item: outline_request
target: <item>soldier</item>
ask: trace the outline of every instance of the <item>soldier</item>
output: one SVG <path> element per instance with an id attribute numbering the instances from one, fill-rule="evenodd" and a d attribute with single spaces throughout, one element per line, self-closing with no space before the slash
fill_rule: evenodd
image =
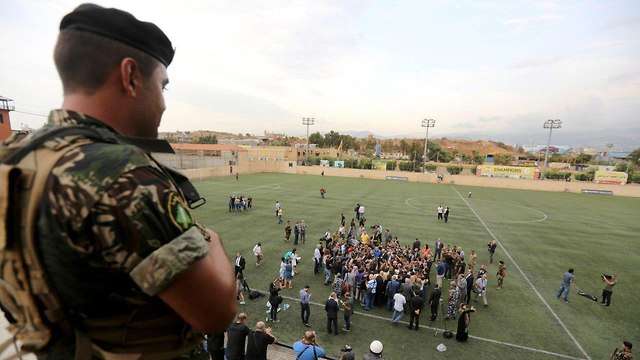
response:
<path id="1" fill-rule="evenodd" d="M 633 360 L 632 347 L 632 343 L 628 341 L 624 341 L 623 344 L 623 348 L 624 349 L 620 350 L 617 348 L 615 349 L 610 358 L 612 360 Z"/>
<path id="2" fill-rule="evenodd" d="M 497 273 L 497 280 L 498 286 L 497 284 L 497 289 L 501 289 L 503 284 L 504 279 L 507 275 L 507 270 L 504 261 L 500 260 L 499 263 L 499 267 Z"/>
<path id="3" fill-rule="evenodd" d="M 62 19 L 54 54 L 55 64 L 62 82 L 64 95 L 62 109 L 50 112 L 47 125 L 28 137 L 12 137 L 0 149 L 0 199 L 6 199 L 7 192 L 16 201 L 0 201 L 0 208 L 7 217 L 0 220 L 0 264 L 4 269 L 7 262 L 22 263 L 19 299 L 6 296 L 12 279 L 1 275 L 0 301 L 11 317 L 23 345 L 41 357 L 56 359 L 131 358 L 191 358 L 205 338 L 198 332 L 216 333 L 227 327 L 236 310 L 233 271 L 218 235 L 196 223 L 189 210 L 200 197 L 185 177 L 159 164 L 149 153 L 168 148 L 168 143 L 155 139 L 164 107 L 163 91 L 168 83 L 167 68 L 173 59 L 174 49 L 166 35 L 154 24 L 141 21 L 125 11 L 84 3 Z M 22 256 L 6 257 L 12 252 L 19 252 Z M 6 233 L 9 224 L 15 231 Z"/>
<path id="4" fill-rule="evenodd" d="M 292 230 L 289 219 L 287 220 L 285 228 L 285 235 L 284 239 L 286 243 L 287 242 L 291 239 L 290 238 Z M 296 245 L 297 243 L 297 237 L 294 242 Z"/>

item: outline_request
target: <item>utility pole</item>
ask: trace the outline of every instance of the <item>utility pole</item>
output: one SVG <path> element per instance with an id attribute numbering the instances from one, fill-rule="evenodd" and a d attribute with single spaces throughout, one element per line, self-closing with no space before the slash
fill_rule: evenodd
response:
<path id="1" fill-rule="evenodd" d="M 423 159 L 423 172 L 426 172 L 426 166 L 428 151 L 428 138 L 429 128 L 434 127 L 435 125 L 435 119 L 423 119 L 420 126 L 426 128 L 425 143 Z"/>
<path id="2" fill-rule="evenodd" d="M 307 126 L 306 127 L 306 136 L 307 140 L 305 156 L 305 165 L 308 165 L 309 147 L 309 127 L 315 123 L 315 118 L 307 117 L 303 117 L 302 120 L 302 124 Z"/>
<path id="3" fill-rule="evenodd" d="M 545 155 L 544 168 L 548 168 L 548 163 L 549 149 L 551 140 L 552 130 L 555 129 L 561 128 L 562 123 L 560 119 L 550 119 L 546 121 L 545 121 L 543 125 L 543 128 L 547 129 L 548 128 L 549 129 L 549 133 L 547 145 Z"/>

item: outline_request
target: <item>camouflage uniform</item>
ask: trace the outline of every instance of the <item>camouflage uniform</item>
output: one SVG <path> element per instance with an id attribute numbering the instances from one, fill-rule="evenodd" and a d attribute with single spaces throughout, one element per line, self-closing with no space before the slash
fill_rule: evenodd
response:
<path id="1" fill-rule="evenodd" d="M 87 144 L 69 150 L 55 166 L 49 176 L 39 210 L 37 226 L 39 252 L 46 270 L 48 282 L 60 298 L 74 327 L 83 327 L 85 319 L 111 319 L 134 315 L 137 321 L 153 320 L 161 316 L 169 316 L 177 339 L 189 333 L 192 339 L 201 335 L 191 333 L 188 325 L 156 296 L 170 285 L 175 277 L 208 252 L 208 233 L 194 221 L 179 190 L 168 175 L 147 153 L 133 145 L 103 143 L 76 136 L 47 141 L 44 146 L 58 146 L 68 142 L 83 141 Z M 71 111 L 53 110 L 45 129 L 75 125 L 86 126 L 116 134 L 110 127 L 85 115 Z M 51 347 L 48 359 L 73 358 L 74 344 L 72 339 L 58 338 Z M 135 337 L 135 328 L 130 333 Z"/>
<path id="2" fill-rule="evenodd" d="M 614 353 L 613 360 L 632 360 L 634 359 L 633 355 L 630 351 L 626 351 L 623 349 L 624 350 L 619 350 Z"/>

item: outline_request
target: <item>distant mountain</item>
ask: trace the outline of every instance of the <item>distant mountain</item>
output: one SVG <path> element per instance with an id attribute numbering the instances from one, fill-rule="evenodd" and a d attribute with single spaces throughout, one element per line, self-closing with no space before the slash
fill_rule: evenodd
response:
<path id="1" fill-rule="evenodd" d="M 614 144 L 614 150 L 621 151 L 631 151 L 640 147 L 640 128 L 635 129 L 604 129 L 597 131 L 570 131 L 563 129 L 554 132 L 552 138 L 552 144 L 559 145 L 557 144 L 567 145 L 575 148 L 588 147 L 600 149 L 604 149 L 607 144 Z M 478 131 L 466 132 L 437 133 L 433 138 L 445 138 L 455 140 L 463 140 L 472 141 L 481 140 L 502 142 L 507 144 L 518 145 L 546 144 L 548 133 L 540 129 L 542 131 L 533 133 L 527 132 L 504 132 L 493 135 Z M 382 136 L 381 139 L 392 138 L 406 138 L 419 139 L 424 138 L 424 133 L 413 133 L 409 134 L 390 136 Z"/>
<path id="2" fill-rule="evenodd" d="M 364 131 L 348 130 L 346 131 L 338 131 L 340 134 L 349 135 L 356 138 L 366 138 L 370 136 L 371 135 L 377 138 L 385 138 L 384 136 L 380 136 L 373 133 L 369 131 Z"/>

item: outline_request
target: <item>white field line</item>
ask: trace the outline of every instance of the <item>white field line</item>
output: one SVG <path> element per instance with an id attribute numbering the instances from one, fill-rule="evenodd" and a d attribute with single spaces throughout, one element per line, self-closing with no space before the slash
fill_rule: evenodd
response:
<path id="1" fill-rule="evenodd" d="M 531 210 L 536 212 L 542 215 L 542 217 L 537 219 L 529 220 L 518 220 L 508 221 L 510 220 L 502 221 L 497 222 L 503 224 L 525 224 L 543 222 L 548 219 L 548 215 L 542 211 L 538 209 L 531 207 L 526 206 L 507 202 L 507 204 L 518 207 Z M 435 196 L 422 196 L 420 197 L 413 197 L 405 199 L 405 204 L 410 207 L 414 209 L 422 212 L 426 212 L 426 209 L 420 207 L 413 204 L 411 200 L 426 198 L 424 199 L 434 198 L 452 200 L 459 200 L 455 197 Z M 485 200 L 480 200 L 486 202 L 497 202 L 499 201 Z"/>
<path id="2" fill-rule="evenodd" d="M 472 338 L 478 340 L 520 349 L 532 352 L 540 353 L 566 359 L 577 360 L 584 360 L 584 359 L 572 356 L 526 346 L 511 343 L 507 342 L 470 335 L 468 336 Z M 354 314 L 371 318 L 387 321 L 391 321 L 391 319 L 368 313 L 358 311 L 354 311 Z M 421 328 L 432 330 L 439 332 L 443 332 L 446 330 L 438 328 L 424 325 L 420 325 Z M 283 298 L 295 301 L 299 301 L 299 299 L 287 296 L 282 296 Z M 321 307 L 325 305 L 315 302 L 310 302 L 310 304 Z M 399 321 L 403 324 L 408 325 L 409 323 L 405 321 Z M 268 292 L 262 292 L 267 294 Z"/>
<path id="3" fill-rule="evenodd" d="M 497 243 L 508 258 L 514 265 L 519 272 L 541 301 L 557 321 L 587 360 L 591 359 L 589 356 L 577 340 L 557 314 L 550 306 L 515 260 L 479 215 L 470 204 L 453 185 L 453 189 L 468 207 L 483 226 L 488 233 Z"/>

